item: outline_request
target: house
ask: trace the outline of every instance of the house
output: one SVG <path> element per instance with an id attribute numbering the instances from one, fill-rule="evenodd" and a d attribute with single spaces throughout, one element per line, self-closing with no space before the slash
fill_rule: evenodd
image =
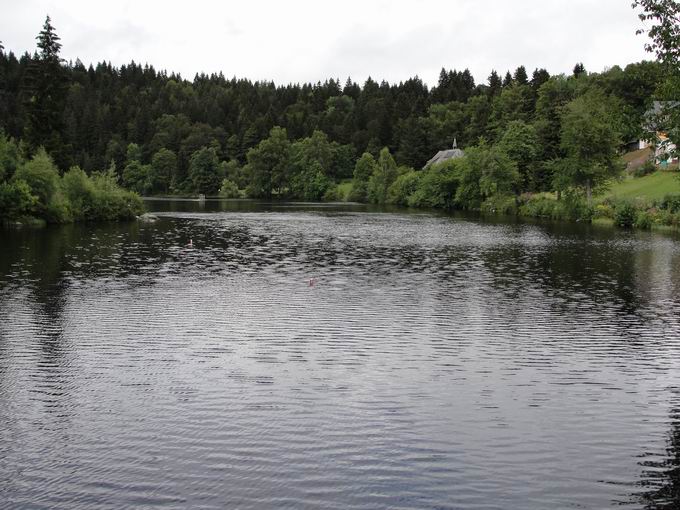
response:
<path id="1" fill-rule="evenodd" d="M 456 139 L 454 138 L 452 149 L 444 150 L 440 151 L 427 162 L 423 168 L 424 169 L 432 165 L 444 162 L 453 159 L 459 158 L 464 156 L 464 152 L 460 149 L 458 149 Z"/>
<path id="2" fill-rule="evenodd" d="M 645 130 L 656 133 L 656 139 L 651 143 L 655 148 L 655 163 L 664 167 L 671 163 L 678 162 L 677 148 L 675 144 L 671 142 L 667 133 L 667 129 L 670 121 L 668 112 L 680 106 L 680 101 L 654 101 L 651 109 L 647 111 L 645 115 L 646 123 Z"/>

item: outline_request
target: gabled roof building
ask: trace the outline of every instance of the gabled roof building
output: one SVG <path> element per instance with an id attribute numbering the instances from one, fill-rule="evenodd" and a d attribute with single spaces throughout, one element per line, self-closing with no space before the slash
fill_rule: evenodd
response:
<path id="1" fill-rule="evenodd" d="M 457 147 L 457 142 L 455 138 L 454 139 L 452 149 L 444 150 L 437 152 L 437 154 L 428 161 L 423 168 L 424 169 L 432 165 L 444 162 L 448 160 L 453 159 L 459 158 L 464 156 L 464 152 Z"/>

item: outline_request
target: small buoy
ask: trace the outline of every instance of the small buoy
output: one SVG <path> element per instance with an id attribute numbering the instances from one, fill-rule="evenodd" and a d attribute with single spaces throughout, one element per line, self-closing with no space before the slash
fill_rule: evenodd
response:
<path id="1" fill-rule="evenodd" d="M 188 245 L 189 247 L 193 247 L 193 244 L 192 239 L 190 239 Z"/>
<path id="2" fill-rule="evenodd" d="M 314 286 L 315 282 L 315 278 L 310 278 L 309 281 L 309 287 L 310 287 Z"/>

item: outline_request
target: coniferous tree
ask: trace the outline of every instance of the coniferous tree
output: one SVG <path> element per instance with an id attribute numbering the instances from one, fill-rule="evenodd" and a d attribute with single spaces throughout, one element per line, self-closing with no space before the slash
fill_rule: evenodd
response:
<path id="1" fill-rule="evenodd" d="M 573 76 L 576 78 L 586 73 L 586 71 L 585 67 L 583 63 L 579 62 L 574 67 L 573 72 Z"/>
<path id="2" fill-rule="evenodd" d="M 501 89 L 502 89 L 503 83 L 501 79 L 495 70 L 492 71 L 488 79 L 489 91 L 489 96 L 494 96 L 500 93 Z"/>
<path id="3" fill-rule="evenodd" d="M 60 168 L 64 168 L 68 161 L 61 135 L 63 124 L 62 119 L 66 94 L 66 85 L 65 74 L 59 54 L 61 47 L 60 39 L 51 23 L 50 17 L 47 15 L 43 28 L 36 38 L 39 51 L 33 58 L 27 69 L 24 84 L 24 95 L 26 103 L 27 120 L 25 138 L 31 149 L 36 150 L 38 146 L 44 146 Z"/>
<path id="4" fill-rule="evenodd" d="M 526 85 L 528 82 L 528 77 L 525 66 L 519 66 L 516 70 L 514 74 L 513 78 L 515 82 L 521 85 Z"/>
<path id="5" fill-rule="evenodd" d="M 538 68 L 534 70 L 530 84 L 536 91 L 546 82 L 550 79 L 550 75 L 547 70 L 543 68 L 539 69 Z"/>

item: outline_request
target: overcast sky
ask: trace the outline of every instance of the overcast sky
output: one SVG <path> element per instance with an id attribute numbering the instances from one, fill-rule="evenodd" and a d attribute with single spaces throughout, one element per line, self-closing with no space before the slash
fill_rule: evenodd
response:
<path id="1" fill-rule="evenodd" d="M 331 2 L 319 0 L 182 1 L 112 0 L 105 2 L 90 0 L 0 0 L 0 38 L 6 49 L 19 53 L 35 50 L 35 39 L 48 13 L 63 44 L 62 55 L 66 60 L 79 58 L 86 64 L 106 60 L 118 66 L 133 60 L 180 73 L 191 80 L 196 72 L 222 72 L 227 76 L 274 80 L 278 83 L 316 81 L 332 77 L 363 82 L 369 75 L 378 80 L 398 81 L 417 75 L 430 85 L 436 84 L 440 68 L 470 69 L 477 81 L 486 81 L 491 68 L 503 73 L 524 64 L 530 73 L 535 67 L 544 67 L 552 74 L 571 71 L 575 63 L 581 60 L 589 71 L 599 71 L 617 64 L 622 66 L 651 57 L 642 50 L 646 37 L 634 35 L 640 23 L 628 0 L 524 0 L 512 2 L 503 0 L 391 0 L 348 0 Z"/>

